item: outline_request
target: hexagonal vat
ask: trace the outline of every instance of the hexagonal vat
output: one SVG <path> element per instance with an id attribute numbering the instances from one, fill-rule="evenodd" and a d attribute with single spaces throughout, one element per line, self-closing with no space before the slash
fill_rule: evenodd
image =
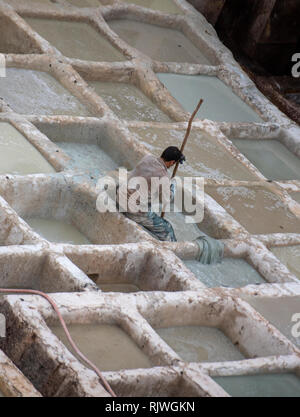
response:
<path id="1" fill-rule="evenodd" d="M 0 339 L 0 346 L 6 354 L 15 364 L 35 387 L 40 391 L 43 396 L 65 397 L 108 396 L 108 394 L 103 388 L 99 380 L 94 373 L 79 363 L 64 347 L 49 329 L 46 323 L 36 307 L 42 299 L 41 297 L 24 295 L 20 296 L 11 296 L 1 297 L 0 302 L 0 310 L 6 316 L 7 329 L 6 338 Z M 47 302 L 44 307 L 49 305 Z M 29 309 L 26 313 L 26 308 Z"/>
<path id="2" fill-rule="evenodd" d="M 4 99 L 11 107 L 15 112 L 23 114 L 52 115 L 66 115 L 89 116 L 90 113 L 86 107 L 54 78 L 47 73 L 39 71 L 17 68 L 7 68 L 6 72 L 7 76 L 4 78 L 0 78 L 0 85 L 1 95 Z"/>
<path id="3" fill-rule="evenodd" d="M 148 235 L 131 224 L 125 217 L 115 213 L 101 213 L 97 211 L 96 206 L 97 194 L 89 191 L 84 184 L 80 185 L 71 181 L 70 177 L 58 176 L 49 177 L 42 175 L 34 178 L 30 177 L 7 180 L 0 185 L 0 194 L 23 219 L 30 221 L 30 219 L 42 219 L 42 223 L 46 219 L 46 228 L 50 228 L 49 232 L 53 233 L 49 224 L 48 220 L 53 220 L 57 225 L 57 233 L 61 233 L 60 229 L 61 223 L 57 224 L 57 221 L 65 223 L 74 227 L 92 243 L 99 244 L 108 244 L 140 241 L 140 239 L 149 240 Z M 82 235 L 79 235 L 81 244 Z"/>
<path id="4" fill-rule="evenodd" d="M 300 180 L 300 163 L 299 158 L 295 155 L 277 140 L 264 140 L 242 139 L 233 139 L 232 141 L 235 145 L 258 170 L 267 178 L 271 180 Z"/>
<path id="5" fill-rule="evenodd" d="M 129 292 L 148 291 L 182 291 L 189 290 L 196 281 L 182 265 L 178 258 L 171 252 L 163 251 L 155 249 L 147 244 L 140 243 L 140 244 L 98 248 L 77 249 L 65 247 L 64 251 L 67 257 L 79 268 L 95 282 L 102 291 L 107 292 L 121 292 L 125 293 Z"/>
<path id="6" fill-rule="evenodd" d="M 217 287 L 224 287 L 239 288 L 248 285 L 259 285 L 267 282 L 263 278 L 246 260 L 242 259 L 224 258 L 220 264 L 212 265 L 203 265 L 196 261 L 188 260 L 190 261 L 185 261 L 185 265 L 191 270 L 198 279 L 208 287 L 212 288 Z"/>
<path id="7" fill-rule="evenodd" d="M 192 113 L 201 98 L 205 100 L 198 115 L 199 118 L 222 122 L 263 122 L 259 115 L 239 97 L 225 84 L 216 77 L 201 75 L 189 75 L 167 74 L 161 73 L 157 75 L 160 80 L 186 111 Z"/>
<path id="8" fill-rule="evenodd" d="M 131 46 L 140 51 L 154 60 L 166 62 L 182 62 L 203 64 L 210 65 L 210 61 L 206 57 L 183 33 L 178 30 L 140 22 L 132 20 L 127 20 L 111 20 L 108 23 L 112 30 L 118 34 L 121 38 Z"/>
<path id="9" fill-rule="evenodd" d="M 126 61 L 124 55 L 120 52 L 103 36 L 94 29 L 90 24 L 82 22 L 75 22 L 63 20 L 28 18 L 24 18 L 30 26 L 64 55 L 70 58 L 73 58 L 90 61 L 105 61 L 109 62 L 116 61 Z"/>
<path id="10" fill-rule="evenodd" d="M 58 122 L 54 122 L 50 123 L 46 122 L 34 121 L 35 126 L 52 141 L 56 143 L 70 159 L 67 166 L 68 169 L 86 172 L 93 176 L 97 179 L 98 177 L 116 169 L 120 165 L 124 166 L 124 162 L 126 158 L 123 154 L 119 140 L 116 145 L 114 141 L 103 125 L 96 124 L 92 122 L 67 122 L 62 125 Z"/>
<path id="11" fill-rule="evenodd" d="M 128 83 L 97 81 L 88 81 L 89 85 L 94 88 L 96 92 L 106 103 L 111 109 L 120 119 L 129 120 L 135 120 L 149 122 L 171 122 L 171 119 L 156 106 L 147 96 L 142 93 L 142 91 L 133 85 Z"/>
<path id="12" fill-rule="evenodd" d="M 143 316 L 166 343 L 165 347 L 174 362 L 178 358 L 187 362 L 219 362 L 240 360 L 244 358 L 262 357 L 295 352 L 294 348 L 280 337 L 280 333 L 274 333 L 246 302 L 224 297 L 224 295 L 216 296 L 214 291 L 210 296 L 209 290 L 202 290 L 202 294 L 198 293 L 187 293 L 164 295 L 164 299 L 155 298 L 147 307 L 141 305 L 140 309 Z"/>

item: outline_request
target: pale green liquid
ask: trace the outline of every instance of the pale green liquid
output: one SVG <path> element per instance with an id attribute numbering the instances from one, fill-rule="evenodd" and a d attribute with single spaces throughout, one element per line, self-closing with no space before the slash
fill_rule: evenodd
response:
<path id="1" fill-rule="evenodd" d="M 274 253 L 274 254 L 294 275 L 300 279 L 300 246 L 291 246 L 287 247 L 275 247 L 270 250 Z"/>
<path id="2" fill-rule="evenodd" d="M 243 297 L 247 302 L 273 325 L 293 343 L 300 348 L 300 337 L 294 337 L 292 333 L 294 327 L 298 323 L 292 321 L 293 315 L 300 313 L 300 297 L 294 297 L 267 298 L 259 297 Z"/>
<path id="3" fill-rule="evenodd" d="M 183 107 L 187 111 L 192 113 L 196 107 L 201 97 L 204 101 L 198 114 L 198 118 L 223 122 L 262 122 L 262 119 L 244 102 L 226 85 L 216 77 L 202 75 L 198 76 L 170 74 L 162 74 L 156 74 L 160 80 L 170 92 L 173 96 Z"/>
<path id="4" fill-rule="evenodd" d="M 171 0 L 120 0 L 126 3 L 135 4 L 143 7 L 152 9 L 168 13 L 175 14 L 182 14 L 182 12 L 180 8 Z"/>
<path id="5" fill-rule="evenodd" d="M 233 397 L 300 397 L 300 379 L 296 375 L 290 374 L 280 374 L 268 375 L 263 375 L 232 376 L 220 377 L 214 377 L 213 379 L 229 394 Z"/>
<path id="6" fill-rule="evenodd" d="M 156 329 L 156 331 L 165 342 L 186 362 L 210 362 L 231 361 L 244 359 L 244 356 L 240 352 L 224 334 L 219 329 L 210 327 L 188 326 L 183 327 L 175 327 Z"/>
<path id="7" fill-rule="evenodd" d="M 126 333 L 120 327 L 112 325 L 84 324 L 73 324 L 67 326 L 74 341 L 85 356 L 90 360 L 102 371 L 116 371 L 121 369 L 150 368 L 152 364 L 149 359 Z M 52 332 L 65 344 L 67 348 L 72 350 L 61 326 L 51 327 Z"/>
<path id="8" fill-rule="evenodd" d="M 67 57 L 94 61 L 122 61 L 126 58 L 116 49 L 99 33 L 91 26 L 88 23 L 63 21 L 48 19 L 26 18 L 28 24 L 43 37 Z"/>
<path id="9" fill-rule="evenodd" d="M 16 129 L 8 123 L 0 123 L 0 174 L 8 174 L 21 175 L 41 173 L 52 173 L 56 172 L 52 166 L 47 161 L 29 141 Z"/>
<path id="10" fill-rule="evenodd" d="M 89 111 L 67 90 L 55 79 L 47 73 L 33 70 L 11 68 L 7 68 L 7 74 L 6 78 L 0 78 L 0 86 L 1 96 L 11 107 L 15 112 L 23 114 L 50 115 L 66 115 L 89 116 Z"/>
<path id="11" fill-rule="evenodd" d="M 195 45 L 178 30 L 171 29 L 145 23 L 122 19 L 124 20 L 113 20 L 108 22 L 109 26 L 124 40 L 129 44 L 154 60 L 165 62 L 185 62 L 190 63 L 211 64 L 208 60 Z"/>
<path id="12" fill-rule="evenodd" d="M 224 287 L 239 288 L 248 285 L 259 284 L 266 283 L 259 273 L 244 260 L 242 259 L 234 259 L 224 258 L 220 264 L 212 265 L 203 265 L 196 261 L 185 261 L 186 266 L 191 270 L 198 279 L 208 287 Z"/>
<path id="13" fill-rule="evenodd" d="M 223 186 L 217 187 L 206 186 L 205 191 L 214 199 L 231 215 L 243 226 L 251 233 L 256 234 L 281 233 L 300 233 L 300 220 L 290 212 L 278 196 L 266 189 L 257 187 L 227 187 Z"/>
<path id="14" fill-rule="evenodd" d="M 171 122 L 171 119 L 152 103 L 150 99 L 143 94 L 140 90 L 131 84 L 111 82 L 90 81 L 89 84 L 94 88 L 96 92 L 106 103 L 117 116 L 122 119 L 127 120 L 149 121 L 156 122 Z"/>
<path id="15" fill-rule="evenodd" d="M 282 144 L 275 140 L 250 140 L 242 139 L 240 140 L 233 140 L 233 142 L 237 147 L 258 169 L 266 178 L 273 180 L 287 180 L 300 179 L 300 160 Z"/>
<path id="16" fill-rule="evenodd" d="M 81 245 L 90 244 L 89 240 L 80 232 L 72 225 L 64 222 L 53 219 L 29 218 L 31 219 L 24 219 L 34 231 L 44 238 L 51 242 L 56 243 L 62 243 L 77 244 Z"/>

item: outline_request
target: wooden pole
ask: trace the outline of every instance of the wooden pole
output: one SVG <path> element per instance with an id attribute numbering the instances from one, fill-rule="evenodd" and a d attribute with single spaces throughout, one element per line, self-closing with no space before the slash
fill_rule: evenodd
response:
<path id="1" fill-rule="evenodd" d="M 202 100 L 201 98 L 196 108 L 192 114 L 190 120 L 189 119 L 187 130 L 180 150 L 183 153 L 185 147 L 189 136 L 191 131 L 193 121 L 203 102 L 203 98 Z M 179 165 L 179 161 L 178 161 L 175 166 L 171 179 L 173 179 L 176 175 Z M 161 214 L 161 217 L 164 218 L 165 214 L 164 209 Z"/>

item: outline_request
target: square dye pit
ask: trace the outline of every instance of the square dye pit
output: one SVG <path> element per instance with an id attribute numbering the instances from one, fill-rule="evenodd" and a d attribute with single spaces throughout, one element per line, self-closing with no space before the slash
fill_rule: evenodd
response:
<path id="1" fill-rule="evenodd" d="M 225 335 L 219 329 L 211 327 L 189 326 L 182 327 L 178 326 L 178 327 L 156 329 L 156 331 L 163 340 L 186 362 L 216 362 L 242 360 L 244 357 L 241 353 Z"/>
<path id="2" fill-rule="evenodd" d="M 117 371 L 121 369 L 128 369 L 149 368 L 153 366 L 149 359 L 128 335 L 119 327 L 115 325 L 93 324 L 71 324 L 67 326 L 73 339 L 85 356 L 90 360 L 102 371 Z M 61 326 L 51 326 L 51 330 L 70 350 L 69 343 Z"/>

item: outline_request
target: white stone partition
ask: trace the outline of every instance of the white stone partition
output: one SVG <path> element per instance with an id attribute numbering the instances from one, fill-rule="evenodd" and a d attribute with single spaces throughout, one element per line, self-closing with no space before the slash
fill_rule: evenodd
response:
<path id="1" fill-rule="evenodd" d="M 98 365 L 118 396 L 226 396 L 235 394 L 221 377 L 262 376 L 269 387 L 271 375 L 284 374 L 283 385 L 298 384 L 293 378 L 299 375 L 299 337 L 291 336 L 292 316 L 300 311 L 299 261 L 297 256 L 300 245 L 300 179 L 297 174 L 300 151 L 299 127 L 264 97 L 219 39 L 213 27 L 185 0 L 144 1 L 139 0 L 0 0 L 0 48 L 6 62 L 6 77 L 0 77 L 0 142 L 3 168 L 0 175 L 0 289 L 14 288 L 44 291 L 51 294 L 79 345 L 85 337 L 89 347 L 105 348 L 97 330 L 104 331 L 118 360 L 122 357 L 115 349 L 116 342 L 126 344 L 126 364 L 116 361 L 118 369 L 111 370 L 111 357 Z M 118 167 L 132 168 L 148 152 L 158 155 L 169 145 L 181 146 L 190 114 L 201 97 L 205 102 L 197 115 L 185 152 L 188 161 L 177 171 L 180 177 L 203 177 L 205 181 L 204 218 L 193 230 L 222 241 L 225 246 L 225 261 L 219 266 L 223 280 L 209 284 L 204 268 L 199 276 L 189 269 L 187 262 L 198 262 L 199 247 L 181 217 L 172 221 L 183 232 L 181 241 L 174 243 L 159 242 L 145 230 L 119 213 L 98 213 L 96 182 L 104 175 L 116 176 Z M 7 317 L 7 337 L 0 340 L 0 364 L 12 370 L 0 376 L 0 390 L 4 395 L 23 396 L 109 396 L 95 373 L 78 360 L 63 339 L 55 312 L 44 298 L 27 294 L 9 295 L 0 294 L 0 312 Z M 194 339 L 202 358 L 196 361 L 194 347 L 182 348 L 182 339 L 189 340 L 194 331 L 205 340 Z M 229 265 L 232 260 L 243 266 L 235 272 L 240 279 L 238 285 L 231 285 Z M 286 252 L 282 258 L 278 251 L 296 251 L 293 264 Z M 16 136 L 6 154 L 2 152 L 11 136 Z M 247 379 L 240 379 L 246 394 Z"/>
<path id="2" fill-rule="evenodd" d="M 0 397 L 41 397 L 41 395 L 16 367 L 2 351 L 0 351 L 0 361 L 1 365 L 0 372 Z"/>

